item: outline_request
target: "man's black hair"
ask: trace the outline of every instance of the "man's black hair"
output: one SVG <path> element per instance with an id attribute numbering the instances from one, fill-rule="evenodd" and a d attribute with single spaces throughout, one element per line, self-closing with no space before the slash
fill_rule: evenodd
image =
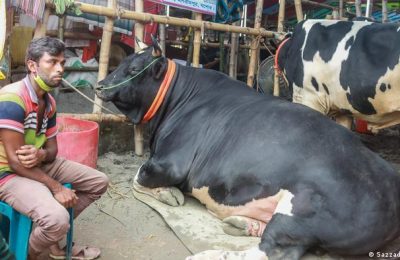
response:
<path id="1" fill-rule="evenodd" d="M 33 39 L 30 43 L 27 49 L 25 60 L 26 63 L 29 59 L 33 61 L 38 62 L 40 59 L 44 54 L 46 52 L 52 56 L 57 56 L 64 52 L 65 50 L 65 46 L 63 42 L 56 38 L 47 37 L 43 37 L 41 38 Z"/>

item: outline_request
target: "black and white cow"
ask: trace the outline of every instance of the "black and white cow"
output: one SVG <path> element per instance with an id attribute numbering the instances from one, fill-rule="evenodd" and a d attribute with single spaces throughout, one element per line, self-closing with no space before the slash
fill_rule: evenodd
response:
<path id="1" fill-rule="evenodd" d="M 288 41 L 284 42 L 277 55 L 279 66 L 286 76 L 289 82 L 289 87 L 293 95 L 293 102 L 306 105 L 326 115 L 335 116 L 344 124 L 349 123 L 347 119 L 349 115 L 369 122 L 369 128 L 373 131 L 400 123 L 400 26 L 395 24 L 383 24 L 361 21 L 306 20 L 296 26 L 292 36 Z"/>
<path id="2" fill-rule="evenodd" d="M 399 236 L 400 226 L 400 177 L 392 166 L 367 148 L 349 131 L 317 112 L 304 106 L 257 93 L 244 84 L 216 71 L 180 66 L 162 56 L 158 44 L 153 45 L 125 59 L 116 70 L 99 83 L 97 94 L 103 100 L 112 102 L 135 123 L 148 122 L 150 133 L 150 159 L 137 171 L 135 188 L 175 207 L 183 203 L 182 191 L 200 200 L 208 209 L 225 222 L 227 233 L 239 235 L 261 235 L 261 243 L 255 248 L 240 252 L 222 251 L 206 251 L 193 257 L 197 259 L 298 259 L 310 248 L 318 247 L 334 253 L 346 255 L 361 255 L 377 249 Z"/>

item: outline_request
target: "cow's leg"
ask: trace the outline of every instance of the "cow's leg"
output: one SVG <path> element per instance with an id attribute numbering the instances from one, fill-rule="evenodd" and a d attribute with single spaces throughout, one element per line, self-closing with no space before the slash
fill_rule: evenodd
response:
<path id="1" fill-rule="evenodd" d="M 224 232 L 230 235 L 239 236 L 251 236 L 260 237 L 264 231 L 265 228 L 267 224 L 265 222 L 247 217 L 241 216 L 231 216 L 224 219 L 223 220 L 223 224 L 224 222 L 223 228 Z"/>
<path id="2" fill-rule="evenodd" d="M 137 181 L 140 179 L 140 175 L 147 175 L 150 170 L 151 172 L 152 167 L 148 165 L 142 165 L 138 170 L 138 171 L 134 178 L 133 184 L 133 188 L 138 192 L 146 194 L 158 200 L 159 201 L 171 206 L 176 206 L 183 205 L 184 201 L 184 196 L 181 191 L 177 188 L 172 186 L 168 187 L 149 188 L 142 185 Z M 157 174 L 162 174 L 161 172 Z M 148 163 L 150 162 L 146 162 L 146 164 Z"/>

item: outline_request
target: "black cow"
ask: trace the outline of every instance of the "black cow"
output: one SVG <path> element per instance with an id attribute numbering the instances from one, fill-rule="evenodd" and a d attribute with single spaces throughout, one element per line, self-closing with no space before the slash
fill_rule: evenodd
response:
<path id="1" fill-rule="evenodd" d="M 283 70 L 289 82 L 289 86 L 293 94 L 293 102 L 306 105 L 324 114 L 337 117 L 345 125 L 349 125 L 349 115 L 370 122 L 369 127 L 371 131 L 375 132 L 379 129 L 400 123 L 400 26 L 395 24 L 382 24 L 363 21 L 353 21 L 307 20 L 297 25 L 291 38 L 285 42 L 277 54 L 279 67 Z"/>
<path id="2" fill-rule="evenodd" d="M 147 120 L 151 135 L 150 144 L 150 159 L 137 171 L 135 188 L 151 195 L 171 205 L 180 205 L 184 202 L 181 191 L 197 198 L 211 211 L 225 222 L 227 231 L 231 234 L 260 235 L 262 239 L 258 247 L 242 252 L 207 251 L 195 256 L 194 259 L 212 259 L 220 257 L 247 259 L 297 259 L 312 247 L 318 247 L 338 254 L 349 255 L 363 254 L 380 248 L 399 235 L 400 227 L 400 177 L 391 165 L 363 145 L 355 135 L 319 113 L 304 106 L 257 93 L 240 81 L 236 81 L 219 72 L 176 65 L 162 56 L 158 44 L 126 58 L 116 70 L 99 83 L 97 95 L 105 101 L 111 101 L 136 124 Z"/>

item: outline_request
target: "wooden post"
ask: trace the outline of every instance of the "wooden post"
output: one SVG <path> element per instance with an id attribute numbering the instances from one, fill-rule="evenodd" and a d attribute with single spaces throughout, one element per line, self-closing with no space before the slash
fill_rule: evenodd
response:
<path id="1" fill-rule="evenodd" d="M 58 38 L 62 41 L 64 41 L 65 20 L 65 16 L 63 15 L 59 17 L 58 30 Z"/>
<path id="2" fill-rule="evenodd" d="M 343 0 L 339 0 L 339 19 L 341 20 L 343 17 L 343 10 L 344 4 Z"/>
<path id="3" fill-rule="evenodd" d="M 43 19 L 42 21 L 37 21 L 37 23 L 34 34 L 34 39 L 36 38 L 40 38 L 46 36 L 47 25 L 48 23 L 49 18 L 51 11 L 51 9 L 47 7 L 46 8 L 44 12 Z"/>
<path id="4" fill-rule="evenodd" d="M 284 27 L 285 13 L 285 8 L 286 1 L 284 0 L 280 0 L 279 3 L 279 9 L 278 18 L 277 31 L 279 32 L 283 32 Z"/>
<path id="5" fill-rule="evenodd" d="M 229 68 L 229 76 L 234 79 L 238 78 L 237 77 L 237 59 L 238 53 L 239 41 L 238 34 L 236 33 L 231 33 L 231 44 L 230 49 Z M 234 25 L 237 25 L 238 23 L 239 22 L 235 22 Z"/>
<path id="6" fill-rule="evenodd" d="M 219 53 L 219 71 L 224 72 L 225 62 L 225 50 L 224 45 L 225 33 L 223 32 L 219 32 L 219 46 L 220 44 Z"/>
<path id="7" fill-rule="evenodd" d="M 361 0 L 355 0 L 355 4 L 356 14 L 357 17 L 361 17 L 362 16 L 361 7 Z"/>
<path id="8" fill-rule="evenodd" d="M 135 150 L 135 154 L 138 156 L 143 156 L 144 152 L 144 145 L 143 130 L 143 126 L 139 124 L 138 125 L 134 125 L 134 136 Z M 138 21 L 135 21 L 135 37 L 136 37 L 142 41 L 143 41 L 144 35 L 144 25 Z M 135 0 L 135 11 L 141 13 L 144 11 L 143 4 L 143 0 Z M 135 44 L 135 52 L 141 51 L 140 50 Z"/>
<path id="9" fill-rule="evenodd" d="M 166 25 L 164 24 L 159 24 L 159 33 L 160 41 L 160 45 L 162 49 L 162 52 L 164 56 L 166 55 L 165 51 L 166 37 Z"/>
<path id="10" fill-rule="evenodd" d="M 372 12 L 373 6 L 373 0 L 367 0 L 366 9 L 365 17 L 370 17 Z"/>
<path id="11" fill-rule="evenodd" d="M 280 0 L 279 3 L 278 23 L 277 28 L 278 32 L 283 32 L 284 26 L 283 28 L 283 23 L 285 19 L 285 0 Z M 280 89 L 279 82 L 278 68 L 275 67 L 274 72 L 274 78 L 273 95 L 275 96 L 279 96 Z"/>
<path id="12" fill-rule="evenodd" d="M 304 18 L 302 10 L 302 5 L 301 0 L 294 0 L 295 6 L 296 15 L 297 19 L 298 22 L 302 21 Z"/>
<path id="13" fill-rule="evenodd" d="M 200 55 L 201 37 L 201 30 L 197 28 L 194 31 L 193 50 L 193 57 L 192 66 L 195 67 L 199 67 L 200 61 Z M 195 20 L 198 21 L 202 21 L 202 14 L 200 13 L 195 13 Z"/>
<path id="14" fill-rule="evenodd" d="M 387 2 L 387 0 L 382 0 L 382 23 L 387 23 L 389 21 L 388 18 Z"/>
<path id="15" fill-rule="evenodd" d="M 99 63 L 98 82 L 102 80 L 106 77 L 108 73 L 108 69 L 109 55 L 111 44 L 111 40 L 113 32 L 113 28 L 114 20 L 106 16 L 103 30 L 102 37 L 100 52 Z M 100 107 L 102 104 L 102 100 L 95 95 L 94 100 L 97 105 L 93 105 L 93 113 L 101 113 L 101 109 Z M 116 0 L 108 0 L 107 6 L 111 8 L 116 8 Z"/>
<path id="16" fill-rule="evenodd" d="M 191 65 L 193 58 L 193 47 L 194 35 L 193 28 L 190 28 L 189 34 L 188 49 L 187 53 L 186 66 L 191 66 Z"/>
<path id="17" fill-rule="evenodd" d="M 252 88 L 254 81 L 254 76 L 256 69 L 256 64 L 259 45 L 259 38 L 254 36 L 251 45 L 251 50 L 249 66 L 247 81 L 247 85 L 251 88 Z M 257 0 L 256 5 L 256 11 L 255 18 L 254 29 L 258 30 L 260 28 L 262 15 L 263 7 L 263 0 Z"/>

